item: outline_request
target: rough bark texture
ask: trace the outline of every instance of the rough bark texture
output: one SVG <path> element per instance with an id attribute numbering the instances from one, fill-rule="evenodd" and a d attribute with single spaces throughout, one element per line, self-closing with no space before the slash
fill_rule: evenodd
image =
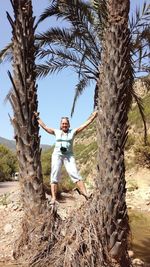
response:
<path id="1" fill-rule="evenodd" d="M 52 243 L 55 242 L 56 238 L 53 234 L 53 229 L 57 228 L 57 223 L 59 220 L 59 216 L 54 212 L 51 213 L 51 209 L 47 207 L 47 204 L 43 187 L 43 182 L 40 158 L 41 151 L 40 146 L 39 127 L 33 112 L 37 110 L 38 103 L 37 98 L 36 73 L 35 64 L 34 29 L 33 22 L 34 24 L 34 19 L 32 16 L 32 6 L 30 0 L 12 0 L 12 4 L 14 11 L 15 22 L 14 23 L 8 13 L 8 18 L 12 26 L 13 42 L 13 78 L 9 72 L 9 76 L 12 82 L 13 88 L 9 98 L 14 112 L 14 117 L 12 120 L 15 132 L 17 155 L 19 164 L 20 182 L 22 195 L 22 199 L 24 211 L 24 216 L 22 224 L 23 228 L 23 231 L 19 241 L 15 248 L 14 256 L 17 258 L 24 254 L 28 258 L 33 255 L 35 250 L 48 240 Z"/>
<path id="2" fill-rule="evenodd" d="M 40 160 L 40 148 L 39 127 L 37 121 L 35 120 L 33 112 L 37 110 L 37 88 L 35 82 L 36 78 L 35 65 L 34 61 L 35 57 L 34 37 L 33 24 L 34 20 L 32 17 L 31 1 L 13 1 L 13 5 L 15 14 L 15 21 L 12 25 L 13 29 L 13 82 L 13 91 L 10 98 L 14 113 L 14 117 L 12 122 L 14 126 L 17 150 L 17 155 L 19 160 L 20 176 L 24 205 L 28 212 L 29 208 L 33 203 L 33 211 L 38 213 L 42 202 L 45 197 L 42 185 L 42 174 Z M 35 210 L 34 206 L 36 202 L 38 207 Z"/>
<path id="3" fill-rule="evenodd" d="M 120 266 L 126 267 L 131 266 L 127 251 L 127 239 L 129 231 L 129 227 L 126 203 L 125 199 L 126 195 L 126 191 L 124 155 L 124 148 L 127 136 L 127 115 L 131 102 L 131 93 L 133 80 L 130 53 L 130 40 L 128 26 L 129 0 L 122 1 L 120 0 L 107 0 L 108 16 L 107 25 L 104 34 L 102 64 L 100 69 L 99 96 L 99 108 L 101 108 L 103 112 L 98 117 L 98 130 L 99 150 L 98 154 L 99 174 L 99 178 L 97 181 L 97 187 L 99 188 L 102 202 L 102 221 L 103 229 L 101 239 L 102 245 L 105 249 L 106 255 L 116 259 Z"/>

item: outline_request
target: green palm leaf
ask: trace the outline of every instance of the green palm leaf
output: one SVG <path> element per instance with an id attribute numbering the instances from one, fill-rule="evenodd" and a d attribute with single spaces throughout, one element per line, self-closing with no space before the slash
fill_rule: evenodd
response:
<path id="1" fill-rule="evenodd" d="M 75 109 L 75 107 L 77 100 L 79 97 L 90 83 L 90 80 L 84 77 L 80 80 L 79 81 L 75 88 L 75 94 L 72 107 L 71 111 L 71 115 L 72 117 Z"/>

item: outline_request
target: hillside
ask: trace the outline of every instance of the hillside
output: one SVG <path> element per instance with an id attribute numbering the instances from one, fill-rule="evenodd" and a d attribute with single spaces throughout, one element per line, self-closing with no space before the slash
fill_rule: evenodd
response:
<path id="1" fill-rule="evenodd" d="M 125 157 L 126 171 L 136 166 L 146 167 L 150 168 L 150 146 L 144 146 L 144 129 L 142 119 L 137 105 L 134 102 L 128 116 L 128 123 L 129 127 L 128 134 L 128 139 L 126 143 Z M 79 168 L 84 178 L 86 179 L 87 183 L 91 185 L 92 181 L 96 174 L 96 160 L 97 152 L 96 129 L 96 124 L 95 122 L 75 138 L 74 150 Z M 135 83 L 135 89 L 138 95 L 143 98 L 143 103 L 144 111 L 146 119 L 148 136 L 148 144 L 150 141 L 150 93 L 148 89 L 144 86 L 142 81 L 140 80 Z"/>
<path id="2" fill-rule="evenodd" d="M 7 147 L 12 150 L 15 150 L 15 141 L 6 139 L 2 137 L 0 137 L 0 144 L 1 144 Z"/>
<path id="3" fill-rule="evenodd" d="M 128 132 L 128 139 L 126 143 L 125 155 L 125 159 L 126 169 L 128 171 L 135 167 L 150 167 L 150 149 L 148 146 L 144 147 L 144 140 L 143 142 L 144 132 L 143 123 L 137 105 L 133 102 L 132 108 L 129 113 L 129 117 L 128 124 L 129 125 Z M 75 137 L 74 146 L 74 152 L 77 163 L 78 168 L 83 178 L 85 179 L 86 183 L 89 187 L 93 187 L 93 182 L 97 172 L 96 167 L 97 169 L 97 151 L 96 128 L 96 122 L 91 124 L 84 130 L 80 134 Z M 137 81 L 135 84 L 135 88 L 138 94 L 143 97 L 143 104 L 145 111 L 144 110 L 147 123 L 148 135 L 148 139 L 150 142 L 150 92 L 148 92 L 147 88 L 143 86 L 143 82 Z M 49 183 L 49 179 L 50 167 L 49 159 L 51 156 L 53 149 L 52 146 L 50 149 L 42 153 L 42 162 L 45 181 Z M 64 186 L 65 182 L 70 188 L 70 179 L 67 179 L 67 184 L 66 182 L 67 174 L 63 167 L 62 176 L 62 183 Z"/>
<path id="4" fill-rule="evenodd" d="M 2 137 L 0 137 L 0 144 L 3 144 L 4 145 L 11 150 L 15 151 L 16 147 L 16 144 L 14 140 L 10 140 Z M 42 149 L 45 150 L 49 148 L 50 146 L 45 144 L 41 144 Z"/>

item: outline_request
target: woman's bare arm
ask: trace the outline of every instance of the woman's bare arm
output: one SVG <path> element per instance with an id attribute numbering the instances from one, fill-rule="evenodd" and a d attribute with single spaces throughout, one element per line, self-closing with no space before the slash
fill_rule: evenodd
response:
<path id="1" fill-rule="evenodd" d="M 80 133 L 83 129 L 85 129 L 91 122 L 92 124 L 92 122 L 96 117 L 98 112 L 96 111 L 92 113 L 92 114 L 86 122 L 82 124 L 79 128 L 76 129 L 76 134 Z"/>
<path id="2" fill-rule="evenodd" d="M 55 133 L 53 128 L 50 128 L 46 126 L 40 118 L 39 119 L 38 113 L 35 112 L 34 114 L 36 117 L 39 124 L 44 130 L 50 134 L 53 134 L 54 136 Z"/>

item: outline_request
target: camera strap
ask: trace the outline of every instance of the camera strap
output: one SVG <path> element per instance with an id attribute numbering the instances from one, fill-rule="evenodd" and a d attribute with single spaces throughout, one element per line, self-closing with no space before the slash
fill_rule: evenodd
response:
<path id="1" fill-rule="evenodd" d="M 65 141 L 67 145 L 68 135 L 68 132 L 64 134 L 63 130 L 62 132 L 61 130 L 61 147 L 63 147 L 62 142 L 62 138 L 63 136 L 67 137 L 64 141 L 64 143 Z"/>

